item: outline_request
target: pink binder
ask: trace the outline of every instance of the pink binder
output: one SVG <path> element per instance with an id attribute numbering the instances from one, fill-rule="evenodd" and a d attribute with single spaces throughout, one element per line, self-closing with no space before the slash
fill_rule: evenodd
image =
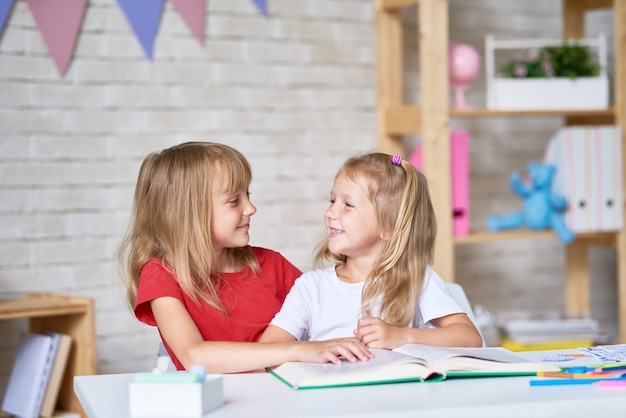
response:
<path id="1" fill-rule="evenodd" d="M 453 232 L 454 236 L 465 236 L 469 234 L 469 135 L 467 131 L 451 131 L 451 170 L 452 184 Z M 409 160 L 416 168 L 422 170 L 422 150 L 421 143 L 417 145 Z"/>

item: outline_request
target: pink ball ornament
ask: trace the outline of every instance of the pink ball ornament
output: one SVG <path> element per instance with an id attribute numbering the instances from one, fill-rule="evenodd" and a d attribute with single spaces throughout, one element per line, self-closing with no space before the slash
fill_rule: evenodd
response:
<path id="1" fill-rule="evenodd" d="M 481 66 L 481 59 L 476 49 L 469 45 L 460 43 L 451 42 L 449 48 L 449 66 L 450 82 L 455 91 L 455 98 L 454 107 L 459 109 L 468 108 L 464 99 L 464 92 L 476 78 L 479 74 Z"/>

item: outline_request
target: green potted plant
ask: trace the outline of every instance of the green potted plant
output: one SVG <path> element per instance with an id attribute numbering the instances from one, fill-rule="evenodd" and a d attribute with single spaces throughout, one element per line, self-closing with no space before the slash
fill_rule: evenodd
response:
<path id="1" fill-rule="evenodd" d="M 608 78 L 606 72 L 606 51 L 605 40 L 602 35 L 595 39 L 589 39 L 573 42 L 542 40 L 515 40 L 497 41 L 489 34 L 486 39 L 487 108 L 497 110 L 580 110 L 603 109 L 608 108 Z M 497 76 L 495 69 L 495 56 L 496 50 L 520 51 L 499 67 Z M 591 48 L 597 48 L 597 54 L 592 53 Z"/>
<path id="2" fill-rule="evenodd" d="M 520 78 L 545 77 L 567 77 L 574 79 L 577 77 L 595 77 L 599 76 L 601 68 L 600 64 L 593 57 L 588 47 L 577 42 L 569 43 L 564 41 L 561 45 L 555 46 L 548 46 L 538 49 L 528 49 L 522 54 L 518 54 L 515 58 L 508 61 L 499 69 L 505 77 Z"/>

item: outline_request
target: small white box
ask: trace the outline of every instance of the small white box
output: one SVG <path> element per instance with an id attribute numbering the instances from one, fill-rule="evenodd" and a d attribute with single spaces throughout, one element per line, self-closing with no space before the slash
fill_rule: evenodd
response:
<path id="1" fill-rule="evenodd" d="M 579 77 L 575 79 L 563 78 L 529 78 L 525 79 L 497 78 L 493 79 L 492 89 L 487 108 L 501 110 L 549 110 L 606 109 L 609 104 L 609 88 L 608 77 Z"/>
<path id="2" fill-rule="evenodd" d="M 129 404 L 131 417 L 164 417 L 172 418 L 179 417 L 198 418 L 223 404 L 223 380 L 221 375 L 207 375 L 203 383 L 140 382 L 129 382 Z"/>

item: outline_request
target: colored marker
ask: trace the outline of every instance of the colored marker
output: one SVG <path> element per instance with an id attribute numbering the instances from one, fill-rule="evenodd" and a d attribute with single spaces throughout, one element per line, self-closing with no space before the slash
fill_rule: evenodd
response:
<path id="1" fill-rule="evenodd" d="M 626 378 L 602 379 L 593 378 L 591 379 L 537 379 L 529 381 L 530 386 L 542 386 L 565 385 L 591 384 L 593 383 L 615 381 L 626 382 Z"/>
<path id="2" fill-rule="evenodd" d="M 616 363 L 612 363 L 598 364 L 591 365 L 588 367 L 594 367 L 598 369 L 600 369 L 604 371 L 613 370 L 626 370 L 626 363 L 620 362 Z"/>
<path id="3" fill-rule="evenodd" d="M 598 384 L 599 387 L 615 387 L 626 388 L 626 380 L 608 380 L 606 381 L 599 381 Z"/>
<path id="4" fill-rule="evenodd" d="M 563 371 L 567 373 L 582 373 L 591 372 L 597 370 L 597 368 L 595 368 L 584 366 L 577 366 L 579 367 L 574 367 L 564 368 Z"/>
<path id="5" fill-rule="evenodd" d="M 566 378 L 573 379 L 587 379 L 591 378 L 598 379 L 604 379 L 617 378 L 622 377 L 622 373 L 597 372 L 583 373 L 576 373 L 554 372 L 537 372 L 536 376 L 541 377 Z"/>

